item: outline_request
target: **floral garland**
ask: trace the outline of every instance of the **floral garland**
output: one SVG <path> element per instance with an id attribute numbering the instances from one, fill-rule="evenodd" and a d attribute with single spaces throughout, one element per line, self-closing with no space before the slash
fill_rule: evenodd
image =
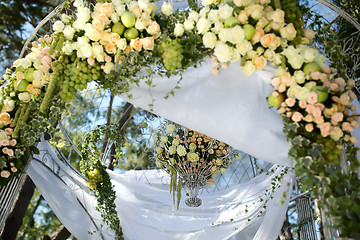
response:
<path id="1" fill-rule="evenodd" d="M 94 5 L 87 4 L 80 0 L 75 0 L 73 4 L 76 10 L 74 14 L 62 14 L 60 19 L 53 24 L 54 33 L 50 36 L 46 36 L 33 43 L 30 53 L 25 57 L 15 61 L 11 69 L 7 69 L 2 79 L 8 83 L 1 89 L 0 140 L 1 147 L 0 168 L 0 181 L 4 184 L 23 167 L 26 161 L 26 154 L 35 143 L 39 135 L 47 130 L 56 120 L 56 115 L 64 109 L 65 103 L 73 100 L 76 93 L 87 87 L 88 82 L 95 80 L 104 88 L 108 88 L 114 93 L 127 93 L 131 84 L 137 84 L 143 80 L 151 87 L 151 77 L 155 74 L 168 76 L 184 72 L 188 67 L 197 65 L 207 56 L 211 56 L 215 75 L 230 62 L 240 62 L 246 75 L 262 69 L 269 64 L 277 66 L 276 75 L 272 80 L 272 84 L 275 89 L 267 99 L 270 106 L 278 108 L 284 123 L 284 132 L 291 146 L 289 156 L 297 161 L 296 169 L 298 175 L 311 173 L 315 176 L 302 179 L 305 187 L 314 186 L 313 193 L 326 203 L 323 185 L 330 186 L 337 180 L 329 177 L 330 172 L 339 165 L 338 157 L 343 150 L 351 164 L 351 170 L 340 177 L 348 174 L 351 179 L 358 174 L 355 156 L 356 150 L 353 145 L 358 140 L 350 134 L 359 125 L 355 107 L 350 104 L 357 96 L 350 90 L 354 85 L 354 81 L 346 79 L 337 69 L 328 67 L 325 63 L 326 58 L 315 49 L 305 44 L 310 44 L 315 35 L 311 29 L 303 30 L 296 1 L 244 0 L 222 1 L 204 0 L 202 8 L 194 4 L 188 4 L 194 8 L 173 12 L 171 3 L 163 3 L 160 14 L 153 0 L 115 0 L 99 1 Z M 341 228 L 342 211 L 330 211 Z M 357 196 L 360 190 L 346 186 L 346 191 Z M 352 229 L 341 232 L 346 236 L 352 236 Z M 336 209 L 336 203 L 324 205 L 330 209 Z M 149 75 L 137 74 L 144 69 Z M 314 168 L 320 162 L 324 168 Z M 290 9 L 286 13 L 281 8 L 282 6 Z"/>

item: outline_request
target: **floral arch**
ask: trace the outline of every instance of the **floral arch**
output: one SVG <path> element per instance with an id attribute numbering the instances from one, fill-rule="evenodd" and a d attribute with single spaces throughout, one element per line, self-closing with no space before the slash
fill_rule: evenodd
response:
<path id="1" fill-rule="evenodd" d="M 2 88 L 1 139 L 2 155 L 0 159 L 1 181 L 4 186 L 11 177 L 16 177 L 26 164 L 30 152 L 38 153 L 34 146 L 40 135 L 47 131 L 51 134 L 58 116 L 75 97 L 75 93 L 84 89 L 93 81 L 141 107 L 183 125 L 221 140 L 234 147 L 266 160 L 289 167 L 293 167 L 304 191 L 309 190 L 314 197 L 318 198 L 332 220 L 334 227 L 341 230 L 341 237 L 358 237 L 356 221 L 360 218 L 356 203 L 358 199 L 358 162 L 356 158 L 356 137 L 351 134 L 359 124 L 356 108 L 351 102 L 357 98 L 351 90 L 355 85 L 354 81 L 347 78 L 344 72 L 326 63 L 325 57 L 315 48 L 310 46 L 315 36 L 312 30 L 304 28 L 301 14 L 296 1 L 265 0 L 203 1 L 201 6 L 189 1 L 189 8 L 174 12 L 171 2 L 158 7 L 153 1 L 97 1 L 96 5 L 77 0 L 73 3 L 74 13 L 61 15 L 61 19 L 54 22 L 52 36 L 45 36 L 32 44 L 31 52 L 15 62 L 2 78 L 7 84 Z M 91 149 L 91 138 L 83 151 L 83 170 L 101 199 L 101 187 L 109 187 L 110 180 L 104 167 Z M 356 205 L 349 213 L 338 207 L 344 201 Z M 107 223 L 116 231 L 120 231 L 119 222 L 113 219 Z M 107 129 L 108 134 L 116 136 L 116 132 Z M 66 3 L 62 6 L 64 11 L 70 6 Z M 340 164 L 347 166 L 346 170 L 339 168 Z M 355 223 L 344 226 L 343 221 Z M 214 123 L 222 128 L 213 128 Z M 241 135 L 249 137 L 242 140 Z"/>

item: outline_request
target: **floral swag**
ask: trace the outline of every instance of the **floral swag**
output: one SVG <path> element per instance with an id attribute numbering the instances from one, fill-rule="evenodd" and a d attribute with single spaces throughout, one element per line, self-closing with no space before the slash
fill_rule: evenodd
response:
<path id="1" fill-rule="evenodd" d="M 1 148 L 0 167 L 0 185 L 5 185 L 12 176 L 16 176 L 26 163 L 29 154 L 40 135 L 46 131 L 52 132 L 58 116 L 75 97 L 77 92 L 84 90 L 89 82 L 96 81 L 103 89 L 109 89 L 114 93 L 128 93 L 132 85 L 143 81 L 151 87 L 154 74 L 162 76 L 180 75 L 190 67 L 197 67 L 205 57 L 211 57 L 213 66 L 212 72 L 216 75 L 227 68 L 229 62 L 239 62 L 246 76 L 269 65 L 277 67 L 271 83 L 275 90 L 266 98 L 270 106 L 277 108 L 284 124 L 284 132 L 290 145 L 289 157 L 296 161 L 295 170 L 303 189 L 311 191 L 332 218 L 334 227 L 339 228 L 343 236 L 356 236 L 356 223 L 359 223 L 357 176 L 359 164 L 355 156 L 357 149 L 353 146 L 358 140 L 350 134 L 359 124 L 355 106 L 350 104 L 357 97 L 351 90 L 355 81 L 347 79 L 340 69 L 336 69 L 326 64 L 326 57 L 310 45 L 316 36 L 313 30 L 303 28 L 302 16 L 297 1 L 263 0 L 203 0 L 201 6 L 189 0 L 189 9 L 173 11 L 172 3 L 166 2 L 159 9 L 153 0 L 100 0 L 94 5 L 78 0 L 73 3 L 75 10 L 72 14 L 61 14 L 61 20 L 54 21 L 52 34 L 43 37 L 32 43 L 31 52 L 23 58 L 16 60 L 3 76 L 0 122 L 0 140 Z M 107 174 L 97 163 L 86 168 L 85 173 L 91 179 L 90 186 L 101 194 L 101 174 Z M 341 171 L 339 157 L 344 152 L 349 171 Z M 345 205 L 338 205 L 344 201 L 353 203 L 354 209 L 348 210 Z M 182 152 L 175 147 L 172 151 Z M 175 94 L 176 87 L 170 94 Z M 85 154 L 83 161 L 89 156 Z"/>

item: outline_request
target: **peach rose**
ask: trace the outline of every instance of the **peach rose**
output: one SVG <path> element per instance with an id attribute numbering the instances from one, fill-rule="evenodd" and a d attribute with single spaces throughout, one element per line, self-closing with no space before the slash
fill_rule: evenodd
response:
<path id="1" fill-rule="evenodd" d="M 259 70 L 264 68 L 267 64 L 267 59 L 266 61 L 265 57 L 261 56 L 256 56 L 258 57 L 255 57 L 252 61 L 256 68 L 257 69 Z"/>
<path id="2" fill-rule="evenodd" d="M 322 112 L 320 108 L 316 107 L 314 107 L 311 114 L 315 117 L 314 118 L 320 117 L 322 114 Z"/>
<path id="3" fill-rule="evenodd" d="M 319 116 L 319 117 L 314 118 L 313 122 L 317 124 L 325 123 L 324 122 L 324 117 L 323 116 Z"/>
<path id="4" fill-rule="evenodd" d="M 309 104 L 313 104 L 317 103 L 318 99 L 318 96 L 316 92 L 310 92 L 307 97 L 307 101 Z"/>
<path id="5" fill-rule="evenodd" d="M 3 153 L 6 154 L 7 154 L 7 153 L 9 149 L 6 147 L 5 146 L 2 150 Z"/>
<path id="6" fill-rule="evenodd" d="M 15 167 L 12 167 L 11 170 L 13 173 L 17 172 L 19 170 Z"/>
<path id="7" fill-rule="evenodd" d="M 288 105 L 286 106 L 293 107 L 295 105 L 296 101 L 294 98 L 287 98 L 285 101 L 285 103 Z"/>
<path id="8" fill-rule="evenodd" d="M 93 18 L 92 24 L 93 28 L 99 31 L 100 31 L 104 30 L 106 25 L 104 21 L 102 21 L 98 18 L 94 19 Z"/>
<path id="9" fill-rule="evenodd" d="M 280 84 L 278 88 L 278 91 L 281 92 L 285 92 L 286 88 L 286 85 L 284 84 Z"/>
<path id="10" fill-rule="evenodd" d="M 281 114 L 285 113 L 286 109 L 283 107 L 282 107 L 278 109 L 278 112 Z"/>
<path id="11" fill-rule="evenodd" d="M 148 37 L 140 39 L 141 45 L 142 43 L 142 47 L 146 50 L 153 50 L 154 46 L 154 38 L 152 37 Z"/>
<path id="12" fill-rule="evenodd" d="M 324 111 L 323 110 L 325 116 L 328 117 L 332 116 L 332 115 L 338 111 L 338 108 L 336 104 L 332 104 L 332 107 L 330 108 L 325 108 Z"/>
<path id="13" fill-rule="evenodd" d="M 309 114 L 305 116 L 304 119 L 306 122 L 312 122 L 314 118 L 313 117 L 311 114 Z"/>
<path id="14" fill-rule="evenodd" d="M 107 63 L 112 61 L 112 58 L 110 56 L 106 55 L 104 58 L 105 62 L 107 62 Z"/>
<path id="15" fill-rule="evenodd" d="M 310 73 L 312 74 L 310 75 L 313 80 L 319 80 L 321 75 L 321 73 L 319 72 L 312 72 L 314 73 Z"/>
<path id="16" fill-rule="evenodd" d="M 133 50 L 130 45 L 127 45 L 125 49 L 124 50 L 125 53 L 129 53 Z"/>
<path id="17" fill-rule="evenodd" d="M 110 43 L 105 46 L 105 51 L 109 54 L 114 54 L 116 51 L 116 46 L 112 44 L 111 45 Z"/>
<path id="18" fill-rule="evenodd" d="M 113 8 L 111 3 L 104 2 L 106 3 L 102 3 L 99 8 L 100 12 L 104 14 L 108 17 L 110 17 L 110 16 L 113 12 L 114 9 Z"/>
<path id="19" fill-rule="evenodd" d="M 254 34 L 251 40 L 253 45 L 261 40 L 265 33 L 263 29 L 256 29 Z"/>
<path id="20" fill-rule="evenodd" d="M 148 29 L 146 29 L 149 34 L 154 35 L 158 34 L 160 31 L 160 27 L 158 23 L 155 21 L 151 20 L 148 22 L 150 22 L 149 26 L 146 28 Z"/>
<path id="21" fill-rule="evenodd" d="M 13 129 L 11 128 L 5 128 L 5 132 L 7 135 L 11 135 L 13 131 Z"/>
<path id="22" fill-rule="evenodd" d="M 10 141 L 6 139 L 2 140 L 1 141 L 1 146 L 6 146 L 10 145 Z"/>
<path id="23" fill-rule="evenodd" d="M 255 26 L 256 29 L 262 29 L 268 24 L 268 20 L 264 17 L 261 17 L 257 22 Z"/>
<path id="24" fill-rule="evenodd" d="M 334 91 L 335 90 L 340 86 L 336 83 L 330 83 L 330 87 L 329 85 L 330 89 L 330 90 Z"/>
<path id="25" fill-rule="evenodd" d="M 351 135 L 345 135 L 344 137 L 344 141 L 349 141 L 351 137 L 349 136 Z"/>
<path id="26" fill-rule="evenodd" d="M 6 112 L 4 112 L 0 114 L 0 122 L 4 125 L 6 126 L 7 125 L 12 121 L 11 116 Z"/>
<path id="27" fill-rule="evenodd" d="M 291 76 L 289 72 L 287 72 L 283 74 L 280 76 L 280 81 L 283 85 L 284 84 L 288 85 L 291 81 Z"/>
<path id="28" fill-rule="evenodd" d="M 263 47 L 269 47 L 270 44 L 275 40 L 276 36 L 274 33 L 267 33 L 269 34 L 265 34 L 261 39 L 260 42 Z"/>
<path id="29" fill-rule="evenodd" d="M 355 128 L 359 127 L 359 125 L 358 121 L 351 121 L 351 125 L 354 129 Z"/>
<path id="30" fill-rule="evenodd" d="M 10 142 L 11 147 L 12 146 L 15 146 L 17 143 L 16 139 L 12 139 Z"/>
<path id="31" fill-rule="evenodd" d="M 312 114 L 314 107 L 315 109 L 314 105 L 310 105 L 308 104 L 305 109 L 306 112 L 310 114 Z"/>
<path id="32" fill-rule="evenodd" d="M 273 78 L 272 81 L 272 86 L 274 87 L 278 87 L 280 84 L 280 78 Z"/>
<path id="33" fill-rule="evenodd" d="M 313 124 L 311 123 L 309 123 L 305 125 L 305 130 L 308 132 L 312 132 L 314 128 Z"/>
<path id="34" fill-rule="evenodd" d="M 90 66 L 92 66 L 96 63 L 95 62 L 94 58 L 89 58 L 88 57 L 87 62 Z"/>
<path id="35" fill-rule="evenodd" d="M 345 84 L 345 80 L 343 78 L 339 77 L 340 78 L 336 78 L 335 81 L 339 86 L 340 84 L 340 86 Z"/>
<path id="36" fill-rule="evenodd" d="M 350 97 L 347 93 L 343 93 L 343 95 L 342 93 L 339 99 L 339 103 L 345 105 L 350 105 L 351 103 Z"/>
<path id="37" fill-rule="evenodd" d="M 219 74 L 219 70 L 215 67 L 213 67 L 211 72 L 212 72 L 213 75 L 217 76 Z"/>
<path id="38" fill-rule="evenodd" d="M 7 155 L 11 157 L 14 156 L 14 151 L 12 149 L 8 149 L 7 154 Z"/>
<path id="39" fill-rule="evenodd" d="M 300 108 L 301 108 L 305 109 L 307 105 L 307 102 L 305 101 L 300 100 L 299 103 Z"/>
<path id="40" fill-rule="evenodd" d="M 102 32 L 100 39 L 100 43 L 103 45 L 105 45 L 109 43 L 110 43 L 111 39 L 110 38 L 110 33 L 106 31 Z"/>
<path id="41" fill-rule="evenodd" d="M 248 12 L 244 10 L 241 10 L 238 16 L 237 17 L 240 22 L 240 23 L 245 24 L 248 20 L 248 18 L 250 14 L 248 14 Z"/>
<path id="42" fill-rule="evenodd" d="M 20 80 L 21 80 L 25 78 L 24 72 L 20 71 L 19 70 L 16 74 L 17 79 Z"/>
<path id="43" fill-rule="evenodd" d="M 331 120 L 331 122 L 335 125 L 336 125 L 340 122 L 344 120 L 343 119 L 344 116 L 342 112 L 336 112 L 336 113 L 332 115 Z"/>
<path id="44" fill-rule="evenodd" d="M 281 45 L 281 38 L 277 36 L 276 36 L 272 42 L 270 43 L 268 47 L 271 49 L 275 50 L 276 49 Z"/>
<path id="45" fill-rule="evenodd" d="M 354 129 L 352 128 L 350 123 L 348 122 L 343 122 L 341 127 L 343 131 L 353 132 Z"/>
<path id="46" fill-rule="evenodd" d="M 320 129 L 321 133 L 322 136 L 324 137 L 328 136 L 331 128 L 331 124 L 328 122 L 324 123 L 322 123 L 318 125 Z"/>
<path id="47" fill-rule="evenodd" d="M 100 30 L 94 28 L 92 29 L 88 32 L 87 31 L 86 37 L 87 35 L 89 39 L 93 41 L 98 41 L 102 38 L 101 37 L 102 34 Z"/>
<path id="48" fill-rule="evenodd" d="M 2 171 L 1 170 L 0 176 L 3 178 L 9 178 L 10 174 L 10 172 L 6 170 Z"/>
<path id="49" fill-rule="evenodd" d="M 353 136 L 350 138 L 350 141 L 354 144 L 358 142 L 357 138 Z"/>
<path id="50" fill-rule="evenodd" d="M 299 112 L 294 112 L 291 118 L 294 122 L 299 122 L 303 119 L 303 115 Z"/>
<path id="51" fill-rule="evenodd" d="M 137 38 L 138 39 L 131 39 L 130 44 L 130 45 L 134 50 L 138 52 L 141 51 L 142 47 L 141 41 Z"/>

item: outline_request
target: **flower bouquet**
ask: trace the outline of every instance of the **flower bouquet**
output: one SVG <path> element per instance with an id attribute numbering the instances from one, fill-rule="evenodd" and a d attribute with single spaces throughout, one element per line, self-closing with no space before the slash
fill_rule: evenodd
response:
<path id="1" fill-rule="evenodd" d="M 170 193 L 172 190 L 175 204 L 175 192 L 177 187 L 177 208 L 181 197 L 181 189 L 184 185 L 190 197 L 184 202 L 190 207 L 197 207 L 202 204 L 202 200 L 197 197 L 199 189 L 204 187 L 209 182 L 211 182 L 213 176 L 218 172 L 225 173 L 227 168 L 231 162 L 229 156 L 232 152 L 231 147 L 224 143 L 209 137 L 201 133 L 168 123 L 165 128 L 159 131 L 155 138 L 155 154 L 157 166 L 162 167 L 171 174 Z"/>

